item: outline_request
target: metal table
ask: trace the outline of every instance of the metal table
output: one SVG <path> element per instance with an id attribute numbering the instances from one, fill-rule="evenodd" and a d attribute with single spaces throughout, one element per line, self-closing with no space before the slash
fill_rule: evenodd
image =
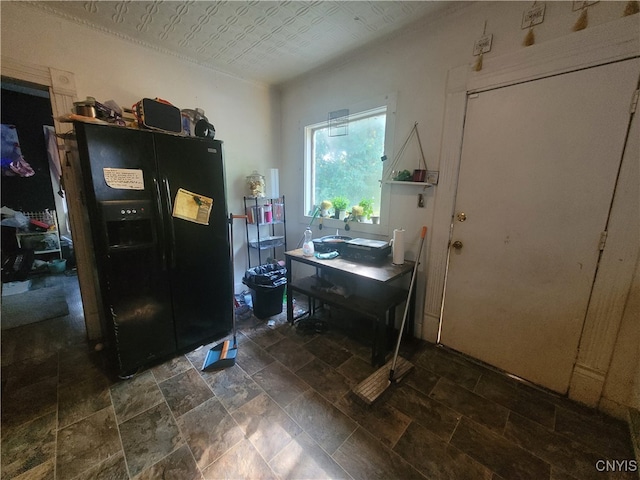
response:
<path id="1" fill-rule="evenodd" d="M 303 256 L 301 248 L 285 252 L 287 275 L 287 319 L 292 324 L 298 319 L 315 313 L 315 299 L 322 305 L 335 306 L 371 320 L 373 325 L 372 358 L 372 366 L 382 366 L 385 362 L 385 357 L 390 345 L 390 334 L 394 330 L 395 316 L 395 308 L 407 299 L 408 288 L 399 287 L 392 284 L 413 271 L 414 262 L 407 261 L 402 265 L 393 265 L 389 257 L 379 263 L 371 264 L 354 262 L 340 257 L 325 260 Z M 325 275 L 337 274 L 348 282 L 355 292 L 347 297 L 328 290 Z M 309 311 L 294 318 L 293 303 L 293 292 L 302 293 L 310 299 Z M 292 262 L 297 262 L 315 267 L 315 274 L 292 281 Z M 411 296 L 406 332 L 412 332 L 415 309 L 415 288 Z"/>

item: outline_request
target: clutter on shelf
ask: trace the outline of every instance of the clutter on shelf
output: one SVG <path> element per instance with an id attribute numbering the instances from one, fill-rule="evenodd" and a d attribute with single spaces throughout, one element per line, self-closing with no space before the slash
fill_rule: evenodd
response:
<path id="1" fill-rule="evenodd" d="M 66 122 L 78 121 L 87 123 L 108 124 L 122 126 L 130 128 L 139 128 L 155 130 L 187 136 L 215 139 L 215 128 L 205 115 L 204 110 L 198 107 L 191 109 L 180 109 L 168 101 L 160 98 L 143 98 L 129 108 L 123 108 L 113 100 L 102 102 L 97 101 L 94 97 L 88 96 L 85 100 L 74 102 L 74 107 L 71 113 L 58 118 L 59 121 Z"/>

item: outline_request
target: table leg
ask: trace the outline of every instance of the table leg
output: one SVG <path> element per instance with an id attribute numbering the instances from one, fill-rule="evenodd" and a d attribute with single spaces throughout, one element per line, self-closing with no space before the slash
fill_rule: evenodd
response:
<path id="1" fill-rule="evenodd" d="M 386 322 L 389 316 L 389 309 L 381 316 L 379 316 L 375 319 L 374 334 L 372 352 L 372 366 L 377 367 L 383 366 L 385 363 L 387 348 L 387 335 Z"/>
<path id="2" fill-rule="evenodd" d="M 285 261 L 286 271 L 286 277 L 287 281 L 286 285 L 287 309 L 287 321 L 291 324 L 295 323 L 294 322 L 293 302 L 291 286 L 292 277 L 291 266 L 291 261 L 288 256 Z"/>

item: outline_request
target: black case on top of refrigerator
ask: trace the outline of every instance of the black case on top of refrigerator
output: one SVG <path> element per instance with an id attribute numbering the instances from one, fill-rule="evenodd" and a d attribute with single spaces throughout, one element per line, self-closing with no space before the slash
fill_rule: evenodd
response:
<path id="1" fill-rule="evenodd" d="M 222 142 L 217 140 L 180 136 L 158 132 L 76 122 L 74 126 L 95 253 L 97 280 L 102 302 L 101 320 L 103 334 L 109 356 L 121 376 L 129 375 L 139 368 L 179 352 L 183 352 L 220 338 L 231 330 L 233 310 L 233 276 L 229 239 Z M 179 188 L 214 200 L 208 226 L 174 217 L 171 212 Z"/>

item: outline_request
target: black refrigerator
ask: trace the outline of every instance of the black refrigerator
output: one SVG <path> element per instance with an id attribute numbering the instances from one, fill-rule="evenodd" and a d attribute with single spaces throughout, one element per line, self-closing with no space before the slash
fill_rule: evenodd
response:
<path id="1" fill-rule="evenodd" d="M 76 122 L 74 128 L 88 217 L 95 253 L 95 276 L 100 294 L 102 331 L 107 352 L 120 376 L 128 376 L 141 367 L 220 338 L 231 330 L 233 309 L 233 278 L 222 147 L 222 141 L 106 125 L 98 125 Z"/>

